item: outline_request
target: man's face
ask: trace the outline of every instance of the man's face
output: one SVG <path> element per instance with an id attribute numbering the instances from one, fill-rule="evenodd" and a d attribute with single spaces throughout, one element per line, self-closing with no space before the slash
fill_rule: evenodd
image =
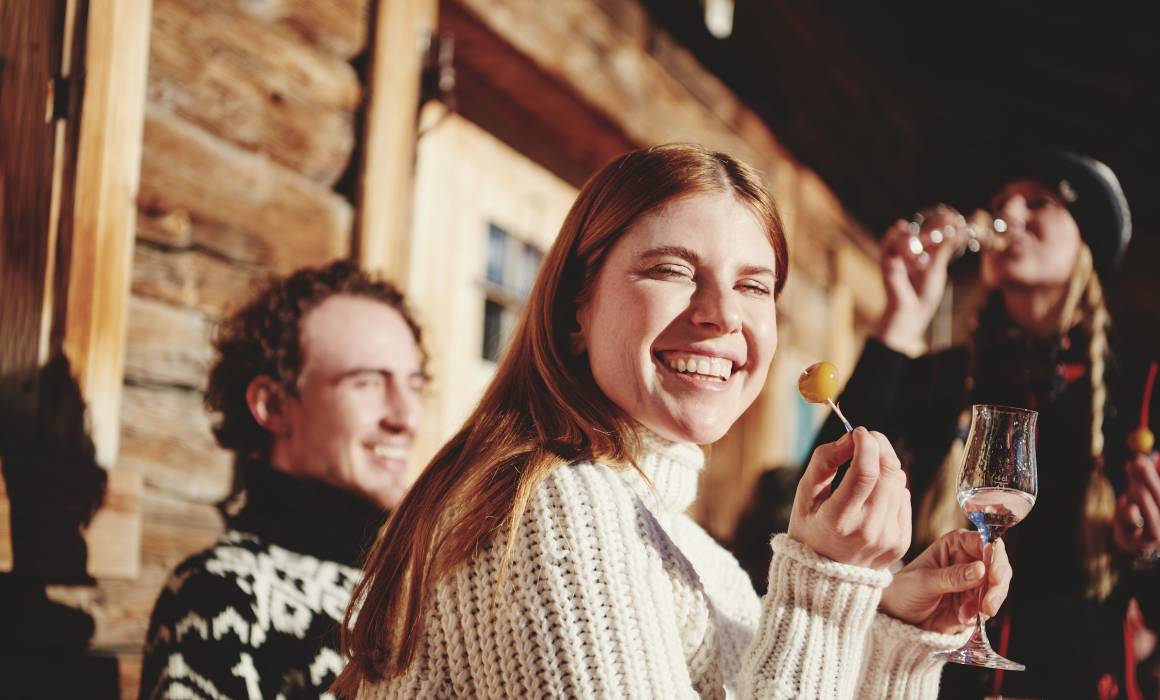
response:
<path id="1" fill-rule="evenodd" d="M 400 313 L 390 306 L 367 297 L 335 295 L 308 312 L 300 323 L 300 339 L 303 357 L 296 395 L 284 397 L 284 430 L 275 435 L 271 453 L 273 466 L 296 476 L 315 479 L 360 496 L 386 509 L 394 509 L 404 494 L 413 441 L 421 419 L 421 392 L 424 381 L 420 351 L 411 330 Z"/>

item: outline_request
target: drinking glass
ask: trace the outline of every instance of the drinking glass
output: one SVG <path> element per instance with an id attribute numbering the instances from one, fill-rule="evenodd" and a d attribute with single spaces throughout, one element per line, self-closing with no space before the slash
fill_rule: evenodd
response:
<path id="1" fill-rule="evenodd" d="M 1004 236 L 1007 230 L 1007 223 L 1002 219 L 993 217 L 983 209 L 975 210 L 969 217 L 948 204 L 940 203 L 917 212 L 908 223 L 908 235 L 905 246 L 914 257 L 924 261 L 929 258 L 929 250 L 945 243 L 956 246 L 956 255 L 961 255 L 968 251 L 977 253 L 985 249 L 1002 250 L 1007 242 Z"/>
<path id="2" fill-rule="evenodd" d="M 991 563 L 993 544 L 1010 528 L 1027 516 L 1035 502 L 1037 491 L 1036 433 L 1037 412 L 1027 409 L 990 405 L 973 405 L 972 422 L 965 448 L 957 494 L 958 502 L 981 536 L 984 562 L 989 570 Z M 949 661 L 960 664 L 1016 671 L 1026 670 L 1023 665 L 1004 658 L 992 650 L 982 623 L 981 603 L 986 586 L 984 582 L 979 591 L 980 610 L 976 615 L 974 632 L 961 648 L 934 655 Z"/>

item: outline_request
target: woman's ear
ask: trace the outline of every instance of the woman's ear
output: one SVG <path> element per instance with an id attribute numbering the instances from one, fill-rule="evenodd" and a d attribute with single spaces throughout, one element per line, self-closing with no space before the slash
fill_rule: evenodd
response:
<path id="1" fill-rule="evenodd" d="M 252 415 L 257 423 L 272 434 L 278 436 L 287 432 L 289 425 L 286 414 L 286 397 L 281 385 L 268 376 L 263 375 L 252 379 L 246 390 L 246 401 Z"/>

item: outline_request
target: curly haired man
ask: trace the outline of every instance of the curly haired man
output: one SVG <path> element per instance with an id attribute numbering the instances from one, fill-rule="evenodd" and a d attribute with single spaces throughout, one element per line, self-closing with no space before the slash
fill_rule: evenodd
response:
<path id="1" fill-rule="evenodd" d="M 218 355 L 209 375 L 206 406 L 217 418 L 215 434 L 220 446 L 234 453 L 238 486 L 223 537 L 210 549 L 189 558 L 176 569 L 155 605 L 148 634 L 141 687 L 141 698 L 283 698 L 322 697 L 344 663 L 338 651 L 338 626 L 358 577 L 361 552 L 404 493 L 411 449 L 422 411 L 421 393 L 427 378 L 420 331 L 398 289 L 342 260 L 320 268 L 308 268 L 274 281 L 219 325 L 214 344 Z"/>

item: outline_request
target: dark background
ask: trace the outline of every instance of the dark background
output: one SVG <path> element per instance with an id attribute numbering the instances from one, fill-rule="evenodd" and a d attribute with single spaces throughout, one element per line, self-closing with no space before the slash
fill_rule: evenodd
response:
<path id="1" fill-rule="evenodd" d="M 1133 214 L 1134 238 L 1118 277 L 1109 286 L 1114 309 L 1123 324 L 1143 332 L 1140 341 L 1160 351 L 1160 277 L 1154 268 L 1160 256 L 1160 215 L 1154 194 L 1159 187 L 1157 130 L 1160 120 L 1160 45 L 1147 3 L 972 2 L 951 4 L 909 0 L 887 3 L 736 0 L 733 35 L 722 41 L 707 34 L 699 0 L 642 0 L 654 20 L 687 46 L 769 124 L 778 138 L 805 164 L 818 173 L 856 217 L 878 235 L 894 220 L 939 200 L 968 208 L 990 193 L 980 191 L 1006 151 L 1034 145 L 1062 146 L 1104 161 L 1119 175 Z"/>

